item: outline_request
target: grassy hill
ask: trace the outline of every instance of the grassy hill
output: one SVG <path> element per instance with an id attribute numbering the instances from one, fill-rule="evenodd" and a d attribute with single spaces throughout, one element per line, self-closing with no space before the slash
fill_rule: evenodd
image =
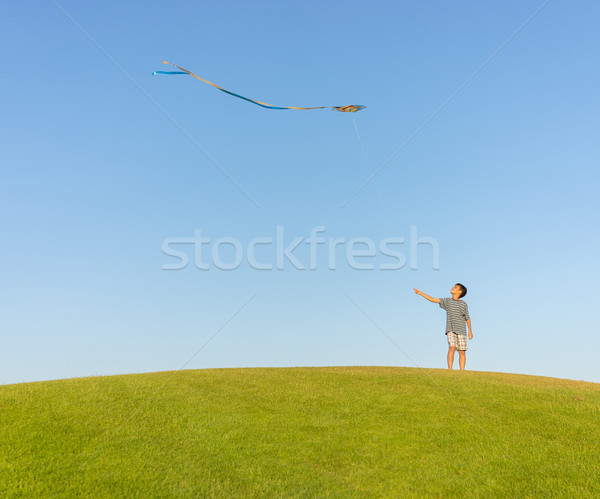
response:
<path id="1" fill-rule="evenodd" d="M 0 386 L 0 497 L 255 497 L 412 497 L 433 496 L 442 497 L 528 497 L 549 495 L 559 497 L 600 497 L 600 384 L 519 375 L 406 368 L 364 367 L 331 368 L 222 369 L 86 378 Z"/>

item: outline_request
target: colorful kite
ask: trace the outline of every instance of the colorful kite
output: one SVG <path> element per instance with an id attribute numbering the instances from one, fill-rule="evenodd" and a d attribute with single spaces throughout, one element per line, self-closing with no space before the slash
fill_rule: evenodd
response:
<path id="1" fill-rule="evenodd" d="M 286 109 L 302 110 L 321 109 L 331 108 L 332 110 L 342 112 L 357 112 L 367 107 L 360 105 L 332 106 L 310 107 L 281 107 L 275 106 L 262 102 L 250 99 L 226 90 L 219 86 L 198 76 L 187 70 L 176 65 L 165 61 L 161 61 L 165 64 L 169 64 L 179 69 L 181 71 L 156 71 L 152 73 L 153 75 L 160 74 L 172 75 L 187 74 L 216 88 L 226 93 L 265 108 L 281 110 Z"/>

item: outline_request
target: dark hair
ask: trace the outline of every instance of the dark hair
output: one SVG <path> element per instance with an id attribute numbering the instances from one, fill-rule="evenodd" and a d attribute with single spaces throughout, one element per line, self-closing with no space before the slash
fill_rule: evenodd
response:
<path id="1" fill-rule="evenodd" d="M 462 284 L 461 283 L 457 283 L 456 286 L 459 286 L 461 290 L 461 294 L 459 298 L 466 296 L 467 292 L 467 288 Z"/>

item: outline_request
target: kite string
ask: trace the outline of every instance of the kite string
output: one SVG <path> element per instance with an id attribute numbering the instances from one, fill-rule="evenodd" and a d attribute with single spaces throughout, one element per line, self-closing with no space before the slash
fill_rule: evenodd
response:
<path id="1" fill-rule="evenodd" d="M 371 174 L 372 175 L 373 175 L 373 171 L 371 167 L 371 165 L 368 159 L 364 145 L 360 136 L 359 133 L 356 122 L 354 117 L 353 116 L 353 121 L 357 137 L 360 144 L 363 156 Z"/>
<path id="2" fill-rule="evenodd" d="M 360 136 L 356 122 L 354 116 L 353 118 L 354 126 L 359 143 L 361 147 L 362 154 L 365 161 L 369 170 L 372 179 L 374 173 L 371 164 L 368 158 L 364 144 Z M 381 203 L 383 199 L 379 190 L 379 186 L 376 186 L 379 202 Z"/>
<path id="3" fill-rule="evenodd" d="M 359 142 L 361 140 L 360 137 L 356 123 L 355 119 L 353 118 L 354 125 Z"/>

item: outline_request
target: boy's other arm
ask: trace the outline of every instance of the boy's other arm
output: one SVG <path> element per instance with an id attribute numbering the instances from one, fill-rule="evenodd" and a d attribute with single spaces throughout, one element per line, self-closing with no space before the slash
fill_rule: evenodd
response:
<path id="1" fill-rule="evenodd" d="M 469 317 L 466 322 L 468 326 L 468 337 L 469 339 L 473 339 L 473 335 L 471 325 L 471 321 Z"/>
<path id="2" fill-rule="evenodd" d="M 433 298 L 430 296 L 415 288 L 414 289 L 415 293 L 422 296 L 431 302 L 436 303 L 440 303 L 440 299 L 438 298 Z"/>

